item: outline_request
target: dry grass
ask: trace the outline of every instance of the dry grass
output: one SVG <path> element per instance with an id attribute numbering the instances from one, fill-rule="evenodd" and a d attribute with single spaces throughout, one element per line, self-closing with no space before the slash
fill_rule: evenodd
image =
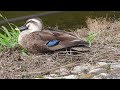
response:
<path id="1" fill-rule="evenodd" d="M 92 33 L 97 33 L 97 37 L 96 35 L 94 42 L 91 47 L 91 51 L 89 55 L 91 56 L 87 57 L 91 59 L 89 60 L 92 61 L 104 60 L 106 61 L 111 60 L 115 61 L 113 60 L 120 60 L 120 21 L 118 20 L 111 21 L 109 20 L 108 22 L 106 18 L 100 18 L 94 19 L 88 18 L 86 22 L 87 24 L 87 28 L 83 28 L 79 29 L 75 32 L 74 33 L 81 37 L 84 36 L 86 36 Z"/>
<path id="2" fill-rule="evenodd" d="M 92 62 L 104 61 L 108 62 L 111 61 L 115 61 L 120 60 L 120 21 L 118 20 L 113 21 L 111 20 L 107 21 L 107 19 L 105 18 L 100 18 L 94 19 L 88 18 L 86 22 L 87 24 L 87 28 L 83 28 L 85 27 L 76 30 L 76 31 L 70 33 L 73 33 L 79 37 L 85 40 L 86 37 L 92 33 L 97 33 L 97 35 L 95 38 L 94 42 L 93 42 L 91 47 L 90 52 L 81 53 L 74 55 L 70 53 L 63 53 L 57 52 L 51 55 L 45 54 L 47 55 L 36 55 L 32 54 L 28 55 L 24 55 L 19 52 L 19 50 L 8 50 L 0 53 L 0 78 L 33 78 L 39 76 L 37 75 L 42 75 L 50 73 L 57 69 L 58 69 L 61 67 L 72 67 L 77 64 L 78 65 L 81 63 L 88 63 Z"/>

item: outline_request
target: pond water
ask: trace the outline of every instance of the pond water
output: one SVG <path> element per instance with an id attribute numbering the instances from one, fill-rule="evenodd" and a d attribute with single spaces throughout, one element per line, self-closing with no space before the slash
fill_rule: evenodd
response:
<path id="1" fill-rule="evenodd" d="M 56 25 L 60 28 L 63 29 L 74 28 L 78 28 L 82 26 L 86 26 L 86 21 L 88 17 L 94 18 L 99 17 L 107 17 L 112 19 L 116 19 L 120 18 L 120 12 L 118 11 L 67 11 L 60 13 L 56 14 L 52 14 L 47 16 L 40 17 L 43 21 L 44 25 L 47 26 L 55 27 Z M 9 19 L 12 18 L 14 18 L 22 16 L 35 14 L 42 13 L 47 12 L 45 11 L 0 11 L 1 14 Z M 20 26 L 24 24 L 25 23 L 24 19 L 23 21 L 13 23 L 16 24 L 14 25 Z M 0 20 L 3 20 L 1 17 Z M 7 24 L 3 25 L 6 26 L 7 26 Z"/>

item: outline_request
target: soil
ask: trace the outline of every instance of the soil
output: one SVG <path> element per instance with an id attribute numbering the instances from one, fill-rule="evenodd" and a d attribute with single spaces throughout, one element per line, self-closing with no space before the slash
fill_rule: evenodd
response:
<path id="1" fill-rule="evenodd" d="M 88 61 L 87 58 L 88 53 L 83 53 L 75 54 L 75 55 L 71 53 L 67 53 L 66 51 L 62 51 L 52 54 L 43 54 L 39 55 L 31 54 L 27 55 L 27 54 L 20 53 L 20 50 L 18 50 L 10 49 L 0 53 L 0 78 L 11 79 L 26 79 L 35 78 L 39 76 L 41 76 L 52 73 L 53 71 L 58 69 L 63 66 L 68 67 L 65 65 L 69 65 L 70 63 L 70 67 L 72 64 L 72 67 L 76 65 L 77 64 L 81 63 L 85 62 L 84 63 Z"/>

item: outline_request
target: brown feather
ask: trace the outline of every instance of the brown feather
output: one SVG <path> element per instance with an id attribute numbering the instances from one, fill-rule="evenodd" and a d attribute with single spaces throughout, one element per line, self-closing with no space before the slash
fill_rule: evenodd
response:
<path id="1" fill-rule="evenodd" d="M 22 44 L 23 47 L 28 49 L 30 52 L 37 53 L 52 51 L 54 51 L 65 48 L 77 46 L 82 45 L 87 45 L 87 44 L 86 42 L 81 40 L 77 37 L 71 34 L 67 33 L 54 31 L 48 30 L 44 30 L 42 31 L 37 31 L 29 34 L 23 37 Z M 52 40 L 58 40 L 60 41 L 59 44 L 53 47 L 48 47 L 46 44 L 50 41 Z M 75 40 L 77 41 L 74 41 Z"/>

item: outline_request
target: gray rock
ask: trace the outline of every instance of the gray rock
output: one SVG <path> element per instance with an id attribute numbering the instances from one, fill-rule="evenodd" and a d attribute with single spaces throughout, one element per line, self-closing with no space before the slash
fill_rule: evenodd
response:
<path id="1" fill-rule="evenodd" d="M 104 67 L 108 65 L 106 62 L 99 62 L 97 63 L 100 67 Z"/>
<path id="2" fill-rule="evenodd" d="M 106 79 L 109 75 L 110 74 L 104 73 L 100 73 L 100 74 L 93 77 L 92 79 Z"/>
<path id="3" fill-rule="evenodd" d="M 64 79 L 78 79 L 78 75 L 70 75 L 62 77 Z"/>
<path id="4" fill-rule="evenodd" d="M 53 77 L 58 77 L 58 75 L 56 74 L 51 74 L 48 76 Z"/>
<path id="5" fill-rule="evenodd" d="M 115 63 L 111 64 L 111 69 L 119 69 L 120 71 L 120 63 Z"/>
<path id="6" fill-rule="evenodd" d="M 56 74 L 48 74 L 50 75 L 45 75 L 44 78 L 47 79 L 54 79 L 58 77 L 58 75 Z"/>
<path id="7" fill-rule="evenodd" d="M 113 75 L 105 73 L 101 73 L 101 74 L 95 76 L 91 79 L 116 79 L 119 78 L 115 75 Z"/>
<path id="8" fill-rule="evenodd" d="M 97 75 L 92 78 L 90 79 L 101 79 L 103 78 L 99 75 Z"/>
<path id="9" fill-rule="evenodd" d="M 89 74 L 97 74 L 97 75 L 101 73 L 105 73 L 107 71 L 103 68 L 95 68 L 97 69 L 93 69 L 89 71 Z"/>
<path id="10" fill-rule="evenodd" d="M 48 76 L 44 76 L 44 79 L 55 79 L 55 78 Z"/>

